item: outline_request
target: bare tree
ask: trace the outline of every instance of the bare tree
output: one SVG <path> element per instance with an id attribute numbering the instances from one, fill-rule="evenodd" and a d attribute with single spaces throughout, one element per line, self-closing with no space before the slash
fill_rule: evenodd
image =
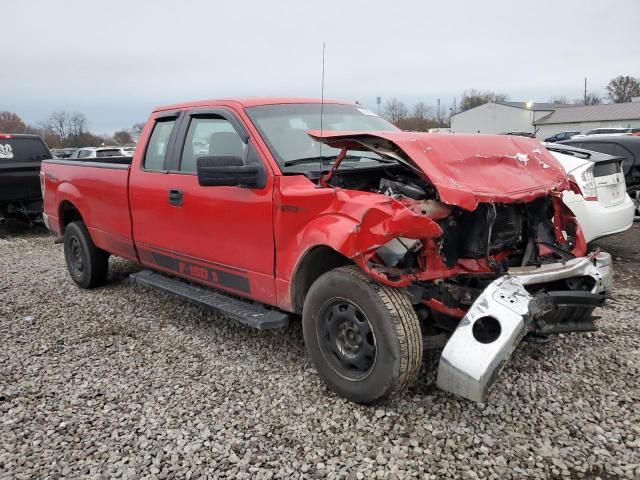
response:
<path id="1" fill-rule="evenodd" d="M 459 111 L 465 111 L 482 105 L 491 102 L 503 102 L 508 100 L 509 98 L 507 94 L 497 93 L 490 91 L 482 92 L 475 89 L 471 89 L 464 92 L 463 93 L 460 103 Z"/>
<path id="2" fill-rule="evenodd" d="M 0 111 L 0 132 L 5 133 L 26 133 L 27 127 L 23 120 L 15 113 L 7 111 Z"/>
<path id="3" fill-rule="evenodd" d="M 413 117 L 420 121 L 423 121 L 430 117 L 432 111 L 431 107 L 430 107 L 423 102 L 419 102 L 414 106 L 413 111 Z"/>
<path id="4" fill-rule="evenodd" d="M 129 131 L 125 130 L 114 132 L 113 139 L 116 144 L 116 145 L 125 146 L 130 144 L 133 143 L 133 139 L 131 134 Z"/>
<path id="5" fill-rule="evenodd" d="M 598 92 L 588 92 L 585 97 L 581 98 L 574 99 L 572 103 L 575 105 L 583 105 L 587 106 L 594 105 L 598 105 L 602 103 L 602 99 Z"/>
<path id="6" fill-rule="evenodd" d="M 78 136 L 86 132 L 87 126 L 87 120 L 85 115 L 79 112 L 75 112 L 68 115 L 68 131 L 70 136 Z"/>
<path id="7" fill-rule="evenodd" d="M 600 92 L 590 92 L 585 96 L 584 103 L 586 105 L 598 105 L 602 103 L 602 99 L 599 93 Z"/>
<path id="8" fill-rule="evenodd" d="M 44 124 L 45 128 L 55 135 L 59 138 L 60 142 L 64 143 L 69 135 L 69 114 L 65 111 L 55 111 L 47 119 Z"/>
<path id="9" fill-rule="evenodd" d="M 137 142 L 141 134 L 144 127 L 144 122 L 138 122 L 140 123 L 135 123 L 132 127 L 131 131 L 132 131 L 133 140 Z"/>
<path id="10" fill-rule="evenodd" d="M 403 102 L 393 98 L 385 103 L 384 108 L 384 114 L 391 123 L 398 125 L 403 119 L 407 117 L 408 113 L 408 108 Z"/>
<path id="11" fill-rule="evenodd" d="M 559 95 L 561 96 L 553 96 L 549 99 L 550 103 L 559 104 L 568 104 L 570 103 L 568 97 L 564 95 Z"/>
<path id="12" fill-rule="evenodd" d="M 614 103 L 621 103 L 630 102 L 632 98 L 640 96 L 640 80 L 637 78 L 629 76 L 621 76 L 616 77 L 610 81 L 606 88 L 608 93 L 608 98 Z"/>

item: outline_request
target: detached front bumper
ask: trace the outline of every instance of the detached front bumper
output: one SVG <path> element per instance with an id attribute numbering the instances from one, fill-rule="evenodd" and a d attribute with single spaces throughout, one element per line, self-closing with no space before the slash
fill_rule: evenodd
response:
<path id="1" fill-rule="evenodd" d="M 446 344 L 441 356 L 436 385 L 441 389 L 474 401 L 483 401 L 500 372 L 523 337 L 536 329 L 536 319 L 556 305 L 569 306 L 591 306 L 603 303 L 604 295 L 610 293 L 612 280 L 611 256 L 603 251 L 588 257 L 578 258 L 562 263 L 512 269 L 505 275 L 492 282 L 475 301 Z M 545 292 L 541 295 L 532 296 L 525 287 L 586 276 L 592 277 L 595 281 L 592 291 L 574 295 L 575 292 Z"/>

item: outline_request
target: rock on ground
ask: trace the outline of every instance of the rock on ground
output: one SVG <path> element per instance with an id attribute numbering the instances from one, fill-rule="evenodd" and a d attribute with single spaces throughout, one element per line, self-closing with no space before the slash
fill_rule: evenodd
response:
<path id="1" fill-rule="evenodd" d="M 126 280 L 135 265 L 112 258 L 109 286 L 91 291 L 80 291 L 67 275 L 61 249 L 43 232 L 0 233 L 0 479 L 79 477 L 105 479 L 235 478 L 239 479 L 318 478 L 354 479 L 383 478 L 640 478 L 640 328 L 638 314 L 640 288 L 626 276 L 638 271 L 639 227 L 611 245 L 623 272 L 613 301 L 600 312 L 598 333 L 561 335 L 545 345 L 521 344 L 485 404 L 461 400 L 419 383 L 402 397 L 374 409 L 353 404 L 326 390 L 307 358 L 299 323 L 281 331 L 257 332 Z"/>

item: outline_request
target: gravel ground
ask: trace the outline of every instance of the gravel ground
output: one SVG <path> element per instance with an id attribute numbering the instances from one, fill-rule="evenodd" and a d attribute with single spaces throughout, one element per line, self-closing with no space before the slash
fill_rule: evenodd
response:
<path id="1" fill-rule="evenodd" d="M 632 277 L 640 266 L 640 229 L 637 225 L 626 234 L 600 243 L 618 258 L 618 280 L 614 300 L 602 310 L 598 333 L 561 335 L 544 345 L 525 343 L 515 353 L 486 403 L 478 404 L 456 398 L 420 383 L 402 397 L 376 409 L 355 405 L 326 390 L 307 358 L 299 323 L 275 332 L 257 332 L 126 280 L 136 266 L 120 260 L 111 260 L 111 284 L 95 291 L 80 291 L 67 276 L 61 249 L 46 233 L 2 228 L 0 236 L 0 478 L 300 478 L 525 478 L 640 478 L 640 329 L 637 312 L 640 290 Z"/>

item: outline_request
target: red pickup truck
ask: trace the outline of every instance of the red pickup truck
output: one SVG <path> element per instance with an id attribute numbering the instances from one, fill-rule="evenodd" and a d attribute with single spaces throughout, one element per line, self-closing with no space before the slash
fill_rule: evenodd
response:
<path id="1" fill-rule="evenodd" d="M 219 311 L 257 329 L 280 327 L 301 315 L 305 344 L 321 378 L 335 391 L 357 402 L 376 403 L 406 388 L 418 376 L 424 352 L 439 352 L 437 386 L 468 399 L 481 400 L 523 336 L 595 329 L 591 311 L 603 303 L 611 288 L 611 257 L 602 251 L 589 254 L 578 224 L 561 199 L 562 191 L 571 187 L 560 165 L 537 140 L 513 136 L 405 133 L 360 105 L 311 99 L 251 98 L 189 103 L 157 108 L 146 123 L 133 158 L 103 158 L 92 161 L 44 160 L 41 174 L 46 224 L 63 239 L 65 257 L 71 277 L 80 287 L 89 288 L 106 283 L 109 255 L 121 256 L 147 269 L 133 275 L 133 279 Z"/>

